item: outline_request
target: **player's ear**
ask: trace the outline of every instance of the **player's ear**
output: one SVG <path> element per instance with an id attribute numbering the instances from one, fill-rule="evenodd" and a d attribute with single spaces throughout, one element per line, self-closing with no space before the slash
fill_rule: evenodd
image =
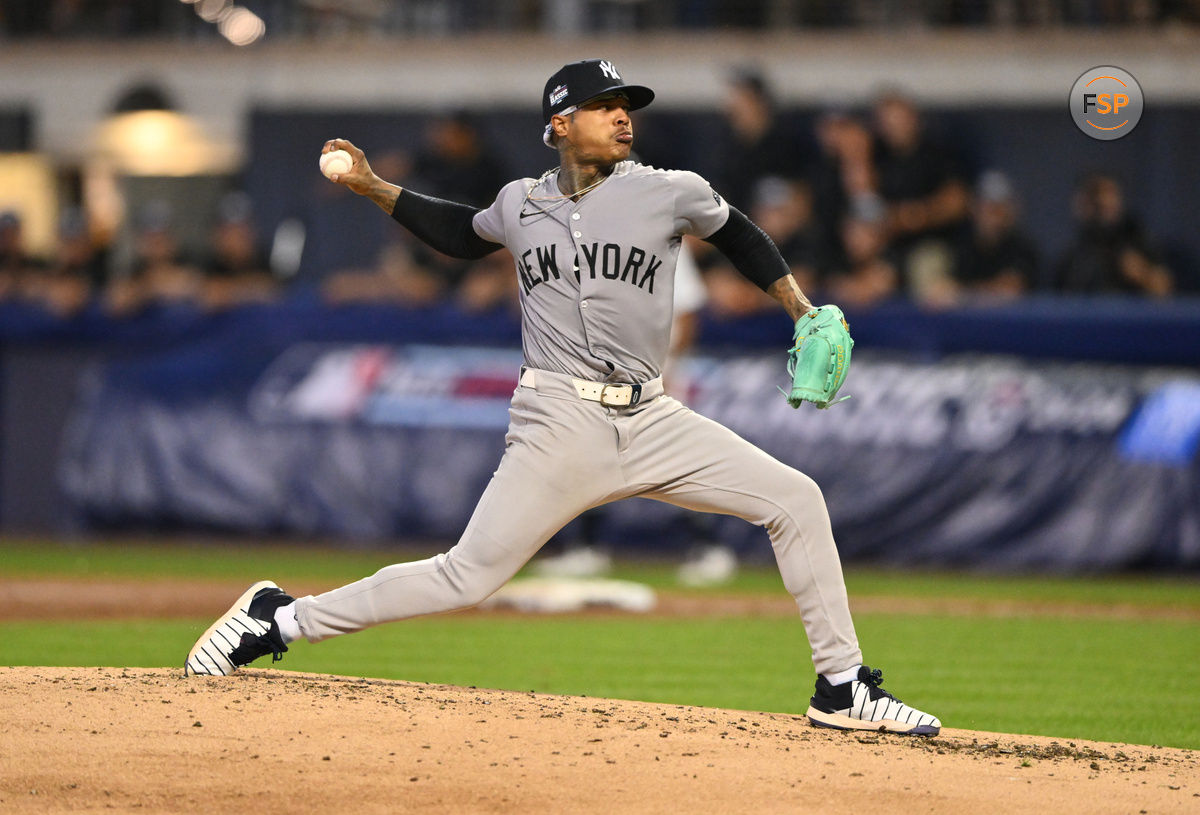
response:
<path id="1" fill-rule="evenodd" d="M 568 128 L 568 118 L 557 114 L 552 116 L 550 123 L 554 134 L 558 137 L 565 136 Z"/>

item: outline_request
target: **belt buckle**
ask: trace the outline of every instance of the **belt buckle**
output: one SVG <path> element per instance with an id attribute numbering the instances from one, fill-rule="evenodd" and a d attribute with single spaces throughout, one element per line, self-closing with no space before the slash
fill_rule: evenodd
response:
<path id="1" fill-rule="evenodd" d="M 632 407 L 639 403 L 642 389 L 641 384 L 621 384 L 607 383 L 602 386 L 599 399 L 600 404 L 607 407 Z M 609 401 L 606 395 L 608 388 L 629 388 L 630 392 L 629 401 L 624 403 Z"/>

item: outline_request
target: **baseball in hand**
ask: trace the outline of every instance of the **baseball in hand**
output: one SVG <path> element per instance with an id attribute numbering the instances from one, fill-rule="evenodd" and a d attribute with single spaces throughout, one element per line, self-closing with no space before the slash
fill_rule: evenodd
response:
<path id="1" fill-rule="evenodd" d="M 351 171 L 353 164 L 353 160 L 351 156 L 347 151 L 338 149 L 321 155 L 319 160 L 319 164 L 321 171 L 326 177 L 331 178 L 335 174 L 343 174 Z"/>

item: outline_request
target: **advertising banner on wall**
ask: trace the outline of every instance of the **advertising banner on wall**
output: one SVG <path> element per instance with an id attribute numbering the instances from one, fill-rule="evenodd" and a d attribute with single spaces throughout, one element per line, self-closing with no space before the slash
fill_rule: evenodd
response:
<path id="1" fill-rule="evenodd" d="M 725 424 L 774 456 L 812 476 L 825 492 L 843 555 L 896 563 L 1021 570 L 1102 570 L 1135 566 L 1200 567 L 1200 374 L 1194 371 L 966 355 L 933 361 L 862 352 L 842 390 L 852 398 L 828 410 L 791 409 L 776 389 L 784 380 L 782 354 L 697 357 L 680 364 L 667 387 L 692 408 Z M 297 342 L 269 357 L 176 350 L 157 357 L 110 362 L 95 372 L 71 424 L 61 468 L 63 487 L 79 515 L 92 525 L 212 528 L 254 533 L 366 538 L 457 538 L 502 453 L 509 399 L 516 385 L 522 355 L 512 348 Z M 679 508 L 635 499 L 605 509 L 602 529 L 617 549 L 688 547 L 695 527 L 679 523 Z M 771 557 L 764 531 L 726 517 L 706 529 L 750 558 Z"/>

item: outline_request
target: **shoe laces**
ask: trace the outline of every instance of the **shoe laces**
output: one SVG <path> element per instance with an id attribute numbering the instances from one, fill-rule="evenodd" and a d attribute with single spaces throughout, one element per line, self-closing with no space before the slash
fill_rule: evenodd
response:
<path id="1" fill-rule="evenodd" d="M 860 682 L 868 687 L 868 696 L 873 701 L 883 697 L 890 698 L 897 702 L 901 702 L 889 692 L 881 688 L 882 680 L 883 682 L 881 669 L 873 669 L 868 672 L 866 677 L 860 678 Z"/>

